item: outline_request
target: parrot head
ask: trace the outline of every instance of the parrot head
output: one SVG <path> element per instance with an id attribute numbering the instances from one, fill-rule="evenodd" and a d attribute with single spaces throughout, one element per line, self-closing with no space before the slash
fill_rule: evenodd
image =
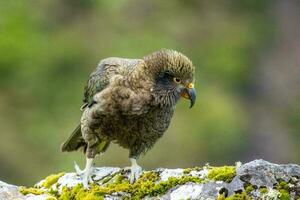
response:
<path id="1" fill-rule="evenodd" d="M 157 103 L 162 106 L 174 106 L 178 100 L 182 97 L 186 99 L 190 100 L 190 109 L 195 104 L 196 98 L 196 91 L 194 87 L 195 77 L 194 79 L 195 69 L 190 59 L 181 53 L 174 50 L 164 49 L 147 56 L 144 59 L 146 63 L 147 68 L 149 68 L 147 75 L 153 77 L 154 88 L 153 92 Z"/>

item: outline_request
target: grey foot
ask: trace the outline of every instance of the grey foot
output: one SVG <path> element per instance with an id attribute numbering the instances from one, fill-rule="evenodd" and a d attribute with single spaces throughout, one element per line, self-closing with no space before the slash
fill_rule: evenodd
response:
<path id="1" fill-rule="evenodd" d="M 132 184 L 139 179 L 142 173 L 142 168 L 138 165 L 135 165 L 131 166 L 130 182 Z"/>
<path id="2" fill-rule="evenodd" d="M 93 181 L 91 177 L 92 173 L 92 167 L 87 167 L 83 170 L 82 171 L 76 162 L 74 162 L 76 174 L 80 176 L 82 180 L 84 188 L 88 189 L 90 188 L 89 183 L 89 182 L 92 183 Z"/>

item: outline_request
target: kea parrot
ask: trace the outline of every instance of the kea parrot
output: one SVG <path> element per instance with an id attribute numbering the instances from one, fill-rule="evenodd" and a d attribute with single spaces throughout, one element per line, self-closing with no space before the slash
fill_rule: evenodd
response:
<path id="1" fill-rule="evenodd" d="M 135 182 L 142 173 L 142 169 L 137 163 L 138 158 L 148 150 L 151 149 L 158 139 L 162 136 L 169 126 L 177 102 L 182 97 L 190 100 L 190 109 L 196 101 L 196 92 L 194 88 L 195 74 L 195 69 L 190 59 L 183 54 L 174 50 L 168 49 L 163 49 L 148 55 L 141 59 L 132 59 L 112 57 L 101 60 L 94 72 L 90 74 L 87 84 L 84 90 L 83 104 L 81 108 L 83 112 L 80 123 L 67 140 L 62 144 L 61 149 L 64 152 L 68 152 L 82 149 L 86 157 L 86 165 L 83 171 L 75 164 L 76 172 L 82 177 L 84 186 L 87 187 L 91 181 L 91 176 L 93 161 L 96 155 L 104 153 L 112 141 L 118 144 L 122 147 L 129 150 L 129 156 L 131 163 L 130 172 L 130 179 L 131 183 Z"/>

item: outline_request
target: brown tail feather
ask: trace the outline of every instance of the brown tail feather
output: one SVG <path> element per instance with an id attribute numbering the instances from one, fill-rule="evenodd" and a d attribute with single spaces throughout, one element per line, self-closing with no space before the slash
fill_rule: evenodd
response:
<path id="1" fill-rule="evenodd" d="M 75 151 L 82 147 L 83 147 L 84 151 L 86 148 L 86 143 L 85 143 L 81 133 L 81 128 L 80 123 L 72 133 L 68 139 L 61 145 L 61 150 L 62 152 L 66 152 Z"/>

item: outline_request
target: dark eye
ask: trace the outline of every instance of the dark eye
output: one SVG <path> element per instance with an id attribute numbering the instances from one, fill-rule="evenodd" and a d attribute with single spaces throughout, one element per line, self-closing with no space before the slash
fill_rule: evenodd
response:
<path id="1" fill-rule="evenodd" d="M 181 79 L 179 78 L 174 77 L 173 80 L 174 82 L 178 84 L 179 83 L 181 83 Z"/>

